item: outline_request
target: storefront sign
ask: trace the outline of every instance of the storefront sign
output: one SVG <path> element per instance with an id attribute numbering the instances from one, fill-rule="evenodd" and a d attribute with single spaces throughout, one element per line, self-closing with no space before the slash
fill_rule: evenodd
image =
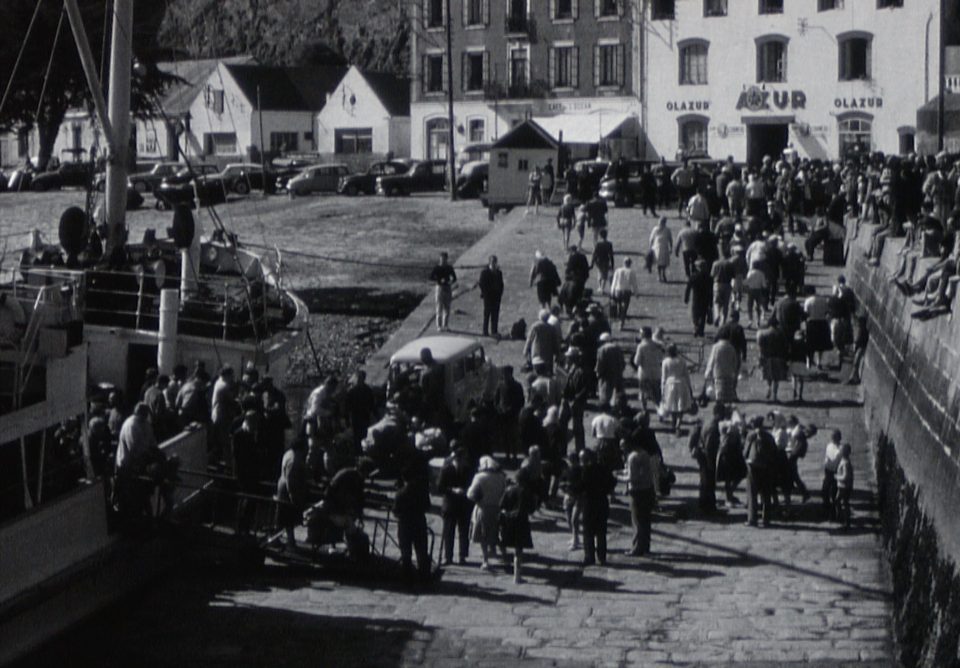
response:
<path id="1" fill-rule="evenodd" d="M 751 86 L 740 94 L 736 106 L 737 110 L 746 109 L 750 111 L 758 111 L 776 109 L 780 110 L 791 109 L 797 110 L 806 108 L 806 96 L 804 92 L 799 90 L 788 91 L 766 90 L 756 86 Z"/>
<path id="2" fill-rule="evenodd" d="M 666 104 L 667 111 L 674 112 L 708 111 L 710 106 L 710 102 L 705 100 L 694 100 L 690 101 L 683 101 L 679 102 L 673 101 L 668 101 Z"/>
<path id="3" fill-rule="evenodd" d="M 546 111 L 551 112 L 561 112 L 584 111 L 588 111 L 592 110 L 592 103 L 589 101 L 576 101 L 574 102 L 551 102 L 546 105 Z"/>
<path id="4" fill-rule="evenodd" d="M 883 104 L 883 98 L 879 97 L 852 97 L 848 98 L 837 98 L 833 101 L 836 109 L 851 109 L 882 108 Z"/>
<path id="5" fill-rule="evenodd" d="M 737 137 L 744 136 L 745 132 L 745 127 L 742 125 L 732 125 L 732 126 L 722 123 L 715 125 L 710 128 L 715 130 L 718 137 L 725 140 L 728 137 Z"/>

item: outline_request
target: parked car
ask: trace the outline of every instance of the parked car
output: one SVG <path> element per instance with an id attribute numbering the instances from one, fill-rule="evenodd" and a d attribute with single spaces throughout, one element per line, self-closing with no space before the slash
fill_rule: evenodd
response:
<path id="1" fill-rule="evenodd" d="M 275 177 L 274 184 L 274 192 L 281 192 L 286 191 L 290 180 L 301 173 L 306 168 L 312 166 L 316 162 L 305 159 L 275 159 L 271 166 L 271 171 Z"/>
<path id="2" fill-rule="evenodd" d="M 254 189 L 263 190 L 266 181 L 262 165 L 251 163 L 234 163 L 228 165 L 220 172 L 219 177 L 226 191 L 241 195 L 245 195 Z"/>
<path id="3" fill-rule="evenodd" d="M 641 199 L 641 189 L 640 178 L 644 164 L 650 164 L 649 161 L 633 160 L 625 160 L 621 167 L 624 171 L 623 178 L 617 179 L 617 163 L 610 163 L 599 185 L 599 193 L 601 197 L 617 206 L 630 207 Z"/>
<path id="4" fill-rule="evenodd" d="M 499 383 L 499 373 L 497 368 L 487 360 L 481 343 L 477 338 L 446 335 L 422 337 L 407 343 L 392 356 L 389 363 L 388 396 L 409 386 L 419 387 L 420 377 L 425 368 L 420 356 L 424 348 L 430 349 L 436 364 L 441 367 L 444 380 L 444 401 L 449 412 L 457 422 L 465 422 L 469 416 L 470 407 L 495 394 Z"/>
<path id="5" fill-rule="evenodd" d="M 580 191 L 594 193 L 599 189 L 600 183 L 606 173 L 610 163 L 604 160 L 582 160 L 574 163 L 574 169 L 577 174 Z"/>
<path id="6" fill-rule="evenodd" d="M 377 193 L 388 196 L 397 196 L 408 195 L 414 192 L 439 191 L 444 190 L 446 186 L 447 165 L 445 160 L 415 161 L 406 173 L 377 177 Z"/>
<path id="7" fill-rule="evenodd" d="M 49 171 L 34 175 L 30 186 L 33 191 L 39 192 L 58 189 L 65 187 L 88 187 L 91 182 L 92 171 L 89 163 L 75 162 L 62 163 L 54 170 Z"/>
<path id="8" fill-rule="evenodd" d="M 371 164 L 366 172 L 348 175 L 341 178 L 337 188 L 338 193 L 353 196 L 360 194 L 372 195 L 376 193 L 376 182 L 378 177 L 396 175 L 408 171 L 410 164 L 397 161 L 383 161 Z"/>
<path id="9" fill-rule="evenodd" d="M 465 146 L 457 152 L 456 166 L 459 171 L 466 163 L 477 161 L 488 161 L 490 156 L 491 143 L 473 143 Z"/>
<path id="10" fill-rule="evenodd" d="M 321 192 L 336 192 L 341 179 L 349 174 L 349 168 L 343 164 L 325 164 L 323 165 L 315 165 L 307 168 L 288 182 L 287 189 L 291 197 L 300 196 Z"/>
<path id="11" fill-rule="evenodd" d="M 195 191 L 199 192 L 200 199 L 199 206 L 209 206 L 226 202 L 228 191 L 218 173 L 197 176 L 197 171 L 182 170 L 173 177 L 165 179 L 154 191 L 157 209 L 170 209 L 179 204 L 187 204 L 192 207 L 196 205 L 195 198 Z"/>
<path id="12" fill-rule="evenodd" d="M 136 191 L 142 193 L 151 192 L 161 183 L 164 178 L 174 175 L 183 166 L 176 162 L 161 162 L 154 165 L 152 169 L 146 172 L 136 173 L 129 176 L 129 183 Z"/>
<path id="13" fill-rule="evenodd" d="M 483 193 L 487 191 L 489 172 L 489 161 L 472 161 L 464 164 L 457 179 L 457 196 L 462 199 L 470 199 L 479 198 Z"/>

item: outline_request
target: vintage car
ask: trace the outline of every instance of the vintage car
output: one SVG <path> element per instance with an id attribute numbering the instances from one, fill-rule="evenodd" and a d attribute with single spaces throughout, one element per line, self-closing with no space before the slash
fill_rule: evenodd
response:
<path id="1" fill-rule="evenodd" d="M 418 338 L 401 347 L 390 359 L 387 386 L 388 397 L 408 384 L 419 382 L 424 366 L 421 360 L 421 351 L 426 348 L 430 350 L 435 362 L 444 369 L 444 396 L 447 407 L 456 422 L 465 422 L 469 416 L 470 403 L 480 403 L 484 397 L 493 398 L 500 382 L 500 374 L 496 366 L 487 361 L 481 342 L 477 338 L 449 335 L 439 335 Z"/>
<path id="2" fill-rule="evenodd" d="M 399 196 L 408 195 L 415 192 L 441 191 L 445 189 L 448 164 L 444 160 L 428 160 L 414 162 L 406 172 L 401 174 L 380 176 L 376 179 L 377 193 L 387 196 Z"/>

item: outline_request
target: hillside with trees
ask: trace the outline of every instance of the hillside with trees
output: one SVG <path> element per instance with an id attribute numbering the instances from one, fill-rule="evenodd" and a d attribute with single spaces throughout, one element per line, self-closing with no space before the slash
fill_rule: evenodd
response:
<path id="1" fill-rule="evenodd" d="M 167 12 L 158 37 L 159 44 L 173 54 L 193 58 L 250 54 L 262 62 L 273 65 L 353 64 L 366 69 L 406 74 L 409 62 L 408 0 L 169 0 Z"/>

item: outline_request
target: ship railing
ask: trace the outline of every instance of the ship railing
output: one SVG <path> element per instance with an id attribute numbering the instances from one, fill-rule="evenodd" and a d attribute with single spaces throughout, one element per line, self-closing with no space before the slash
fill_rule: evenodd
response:
<path id="1" fill-rule="evenodd" d="M 155 277 L 149 273 L 114 271 L 102 275 L 120 278 L 126 285 L 102 287 L 100 281 L 90 280 L 90 275 L 74 270 L 41 267 L 23 269 L 27 281 L 14 283 L 12 289 L 14 296 L 22 300 L 36 294 L 49 284 L 68 279 L 79 283 L 76 305 L 83 311 L 85 323 L 121 326 L 151 331 L 159 331 L 160 288 Z M 202 277 L 195 281 L 196 291 L 181 302 L 181 312 L 178 317 L 180 332 L 202 331 L 205 336 L 215 336 L 223 340 L 246 338 L 251 335 L 261 338 L 269 337 L 271 320 L 270 295 L 266 284 L 257 283 L 260 289 L 251 294 L 242 276 L 221 276 L 217 277 Z"/>

